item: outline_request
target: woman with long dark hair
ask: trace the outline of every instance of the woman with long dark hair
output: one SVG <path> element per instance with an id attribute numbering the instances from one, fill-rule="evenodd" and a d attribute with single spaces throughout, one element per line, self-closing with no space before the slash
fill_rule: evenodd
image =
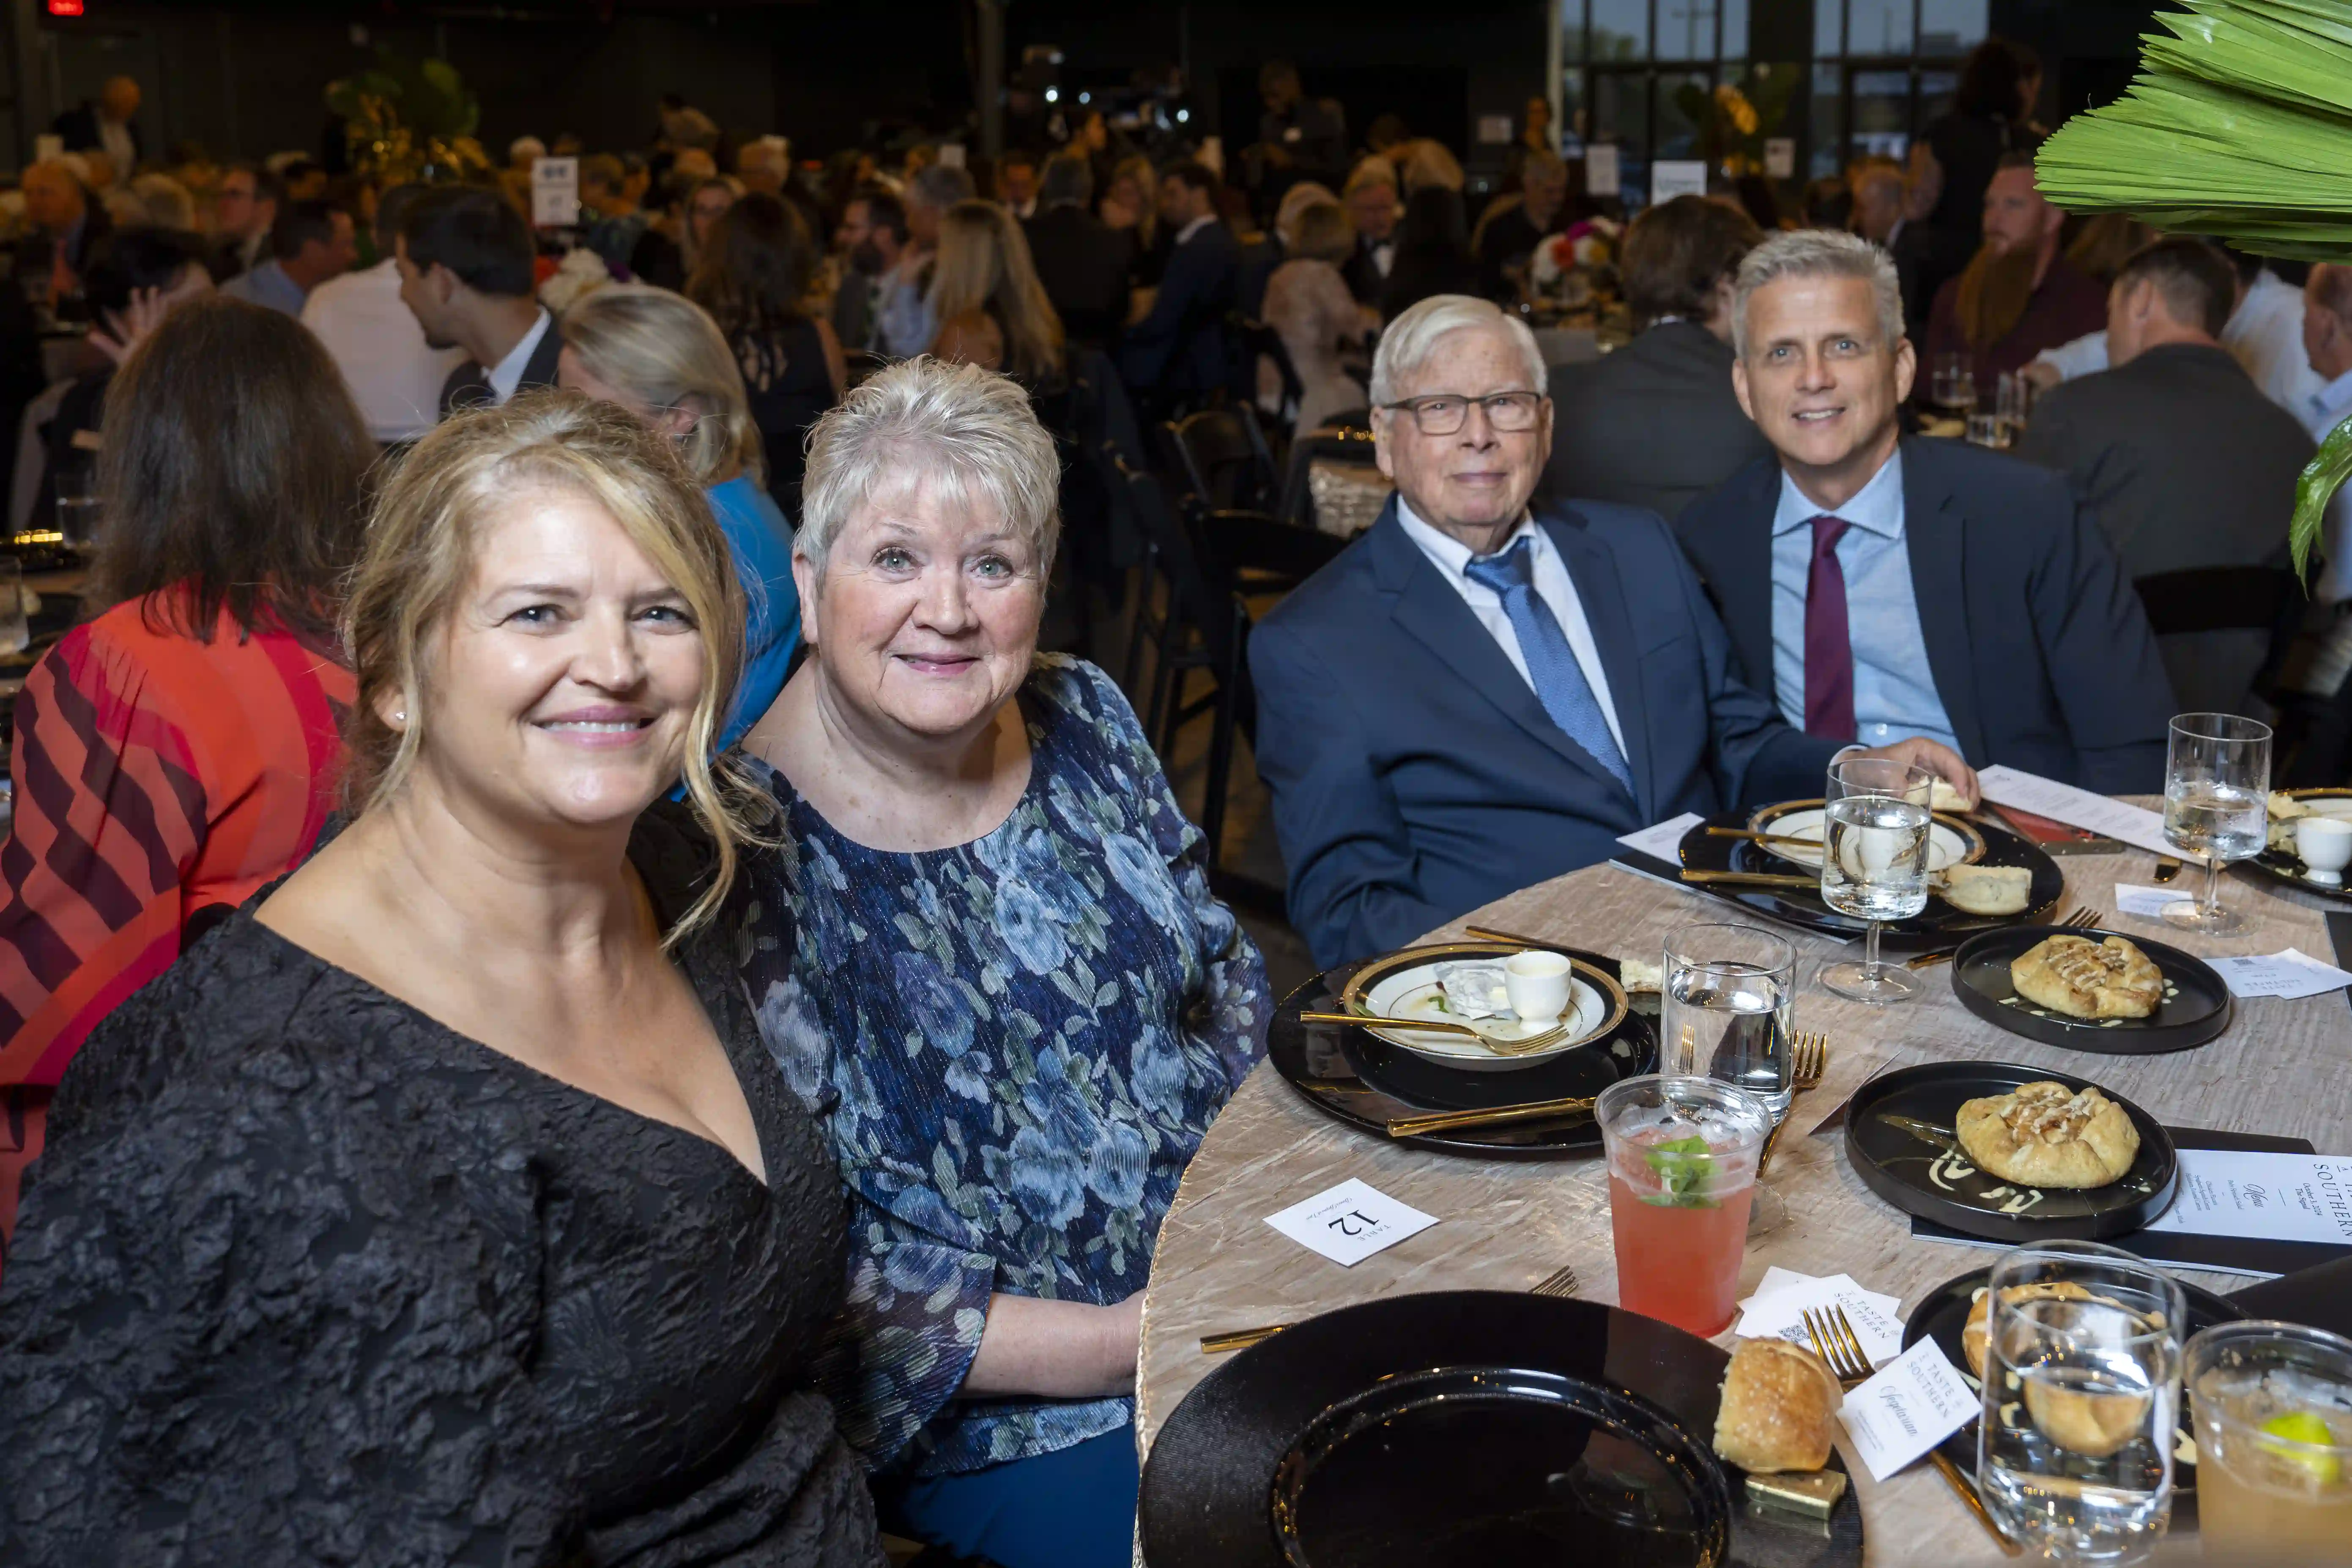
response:
<path id="1" fill-rule="evenodd" d="M 807 430 L 840 396 L 846 384 L 845 357 L 830 322 L 806 310 L 817 256 L 799 216 L 776 197 L 753 193 L 740 199 L 711 227 L 699 261 L 688 277 L 685 294 L 709 313 L 738 359 L 755 423 L 764 443 L 768 489 L 789 517 L 797 510 Z"/>
<path id="2" fill-rule="evenodd" d="M 89 599 L 113 607 L 68 633 L 31 671 L 15 709 L 13 841 L 0 861 L 0 1233 L 12 1228 L 21 1170 L 39 1153 L 49 1095 L 89 1031 L 127 996 L 167 968 L 191 939 L 309 854 L 330 807 L 340 716 L 354 695 L 334 631 L 341 579 L 359 552 L 363 483 L 377 451 L 331 358 L 292 317 L 233 300 L 210 299 L 182 304 L 142 340 L 110 384 L 98 471 L 105 517 Z"/>
<path id="3" fill-rule="evenodd" d="M 1465 205 L 1460 191 L 1441 184 L 1423 184 L 1407 196 L 1399 227 L 1397 250 L 1381 298 L 1381 310 L 1389 321 L 1424 299 L 1440 294 L 1476 294 L 1476 268 L 1468 247 Z"/>

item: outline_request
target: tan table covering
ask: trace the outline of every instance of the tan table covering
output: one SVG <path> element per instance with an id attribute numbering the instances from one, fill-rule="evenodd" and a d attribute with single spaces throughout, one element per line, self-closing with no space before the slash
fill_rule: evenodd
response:
<path id="1" fill-rule="evenodd" d="M 1423 1290 L 1528 1288 L 1563 1264 L 1574 1265 L 1587 1300 L 1617 1300 L 1603 1164 L 1597 1158 L 1537 1163 L 1483 1161 L 1392 1146 L 1323 1115 L 1262 1063 L 1213 1125 L 1161 1228 L 1146 1301 L 1139 1372 L 1137 1430 L 1146 1454 L 1158 1425 L 1216 1362 L 1197 1348 L 1202 1334 L 1290 1321 L 1381 1297 Z M 1740 1279 L 1744 1297 L 1772 1264 L 1820 1277 L 1843 1272 L 1911 1306 L 1945 1279 L 1991 1261 L 1992 1252 L 1911 1238 L 1907 1217 L 1870 1193 L 1844 1158 L 1842 1136 L 1805 1136 L 1874 1071 L 1923 1059 L 2003 1059 L 2084 1075 L 2132 1099 L 2167 1124 L 2302 1136 L 2327 1153 L 2352 1152 L 2352 1009 L 2340 991 L 2302 1000 L 2242 999 L 2229 1031 L 2200 1049 L 2156 1057 L 2107 1057 L 2053 1048 L 2000 1030 L 1966 1012 L 1951 991 L 1948 965 L 1927 971 L 1921 997 L 1884 1009 L 1833 997 L 1812 978 L 1837 942 L 1791 931 L 1801 960 L 1796 1026 L 1826 1031 L 1832 1047 L 1822 1086 L 1799 1098 L 1767 1184 L 1786 1204 L 1782 1227 L 1748 1243 Z M 1441 940 L 1471 921 L 1559 940 L 1609 954 L 1656 956 L 1668 930 L 1693 921 L 1738 918 L 1725 904 L 1604 865 L 1522 890 L 1435 934 Z M 2061 858 L 2068 884 L 2061 913 L 2084 902 L 2108 912 L 2111 929 L 2145 933 L 2205 957 L 2298 949 L 2330 959 L 2321 903 L 2247 872 L 2224 877 L 2224 900 L 2250 919 L 2239 936 L 2208 939 L 2114 911 L 2114 882 L 2152 883 L 2155 857 L 2130 848 L 2116 855 Z M 2000 1564 L 2005 1559 L 1925 1462 L 1881 1486 L 1840 1441 L 1864 1507 L 1869 1563 Z M 1441 1222 L 1348 1269 L 1334 1265 L 1267 1227 L 1265 1216 L 1349 1177 L 1359 1177 Z M 2225 1293 L 2251 1282 L 2243 1277 L 2183 1270 L 2180 1277 Z M 2191 866 L 2175 885 L 2193 889 L 2203 872 Z"/>

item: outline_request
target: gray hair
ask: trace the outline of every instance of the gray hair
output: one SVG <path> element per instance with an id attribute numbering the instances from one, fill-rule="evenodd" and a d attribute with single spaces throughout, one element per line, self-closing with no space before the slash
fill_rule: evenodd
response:
<path id="1" fill-rule="evenodd" d="M 934 162 L 918 172 L 908 184 L 906 194 L 908 199 L 943 211 L 958 202 L 975 198 L 976 189 L 972 177 L 966 168 L 950 166 Z"/>
<path id="2" fill-rule="evenodd" d="M 1900 284 L 1895 262 L 1885 249 L 1856 235 L 1826 229 L 1804 229 L 1774 235 L 1748 253 L 1738 268 L 1731 317 L 1734 352 L 1743 359 L 1747 352 L 1747 312 L 1751 297 L 1765 285 L 1789 278 L 1839 277 L 1860 279 L 1872 284 L 1881 337 L 1891 353 L 1905 335 Z"/>
<path id="3" fill-rule="evenodd" d="M 1400 314 L 1382 332 L 1375 356 L 1370 384 L 1370 400 L 1376 406 L 1395 403 L 1398 382 L 1409 379 L 1431 360 L 1443 338 L 1466 329 L 1502 330 L 1520 355 L 1532 390 L 1545 392 L 1548 370 L 1533 334 L 1525 322 L 1487 300 L 1465 295 L 1442 294 L 1426 298 Z"/>
<path id="4" fill-rule="evenodd" d="M 1064 154 L 1048 159 L 1041 174 L 1038 196 L 1040 206 L 1047 207 L 1066 203 L 1085 205 L 1091 201 L 1094 181 L 1089 164 L 1084 157 Z"/>
<path id="5" fill-rule="evenodd" d="M 981 367 L 922 356 L 892 365 L 869 377 L 817 422 L 811 434 L 795 551 L 817 565 L 820 584 L 831 548 L 853 511 L 879 494 L 927 478 L 940 486 L 949 500 L 968 503 L 977 495 L 992 505 L 1010 530 L 1034 550 L 1040 582 L 1049 574 L 1058 538 L 1059 455 L 1018 382 Z"/>

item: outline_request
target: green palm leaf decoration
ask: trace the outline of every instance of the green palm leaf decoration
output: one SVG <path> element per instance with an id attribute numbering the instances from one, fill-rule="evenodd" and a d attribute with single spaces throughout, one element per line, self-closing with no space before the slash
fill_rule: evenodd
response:
<path id="1" fill-rule="evenodd" d="M 2040 184 L 2053 203 L 2074 211 L 2123 211 L 2161 229 L 2220 237 L 2251 253 L 2315 260 L 2352 261 L 2352 0 L 2180 0 L 2187 11 L 2161 13 L 2143 41 L 2142 69 L 2121 101 L 2070 119 L 2044 145 L 2036 160 Z M 2329 500 L 2352 472 L 2352 417 L 2329 434 L 2299 482 L 2289 540 L 2296 569 L 2305 572 Z"/>

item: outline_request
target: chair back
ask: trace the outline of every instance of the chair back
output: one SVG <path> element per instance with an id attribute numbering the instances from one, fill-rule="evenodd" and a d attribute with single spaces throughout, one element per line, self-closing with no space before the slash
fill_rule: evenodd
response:
<path id="1" fill-rule="evenodd" d="M 1166 425 L 1165 433 L 1177 467 L 1197 505 L 1216 510 L 1273 510 L 1280 490 L 1275 464 L 1254 410 L 1244 405 L 1204 409 Z"/>
<path id="2" fill-rule="evenodd" d="M 1104 456 L 1116 472 L 1136 523 L 1156 556 L 1158 568 L 1167 575 L 1172 595 L 1170 615 L 1197 629 L 1212 648 L 1220 648 L 1234 635 L 1234 605 L 1231 590 L 1215 583 L 1203 544 L 1181 510 L 1172 503 L 1157 474 L 1132 467 L 1112 453 Z"/>
<path id="3" fill-rule="evenodd" d="M 1345 426 L 1328 426 L 1298 437 L 1292 445 L 1278 516 L 1285 521 L 1345 538 L 1360 531 L 1375 520 L 1392 487 L 1377 468 L 1371 432 Z"/>
<path id="4" fill-rule="evenodd" d="M 2258 630 L 2274 633 L 2299 616 L 2304 592 L 2294 574 L 2287 568 L 2270 566 L 2229 566 L 2188 569 L 2143 576 L 2134 581 L 2153 631 L 2157 636 L 2230 630 Z"/>
<path id="5" fill-rule="evenodd" d="M 1232 322 L 1250 368 L 1253 384 L 1260 363 L 1270 363 L 1276 371 L 1281 389 L 1280 422 L 1286 428 L 1295 422 L 1305 395 L 1305 387 L 1279 332 L 1265 322 L 1236 315 Z"/>

